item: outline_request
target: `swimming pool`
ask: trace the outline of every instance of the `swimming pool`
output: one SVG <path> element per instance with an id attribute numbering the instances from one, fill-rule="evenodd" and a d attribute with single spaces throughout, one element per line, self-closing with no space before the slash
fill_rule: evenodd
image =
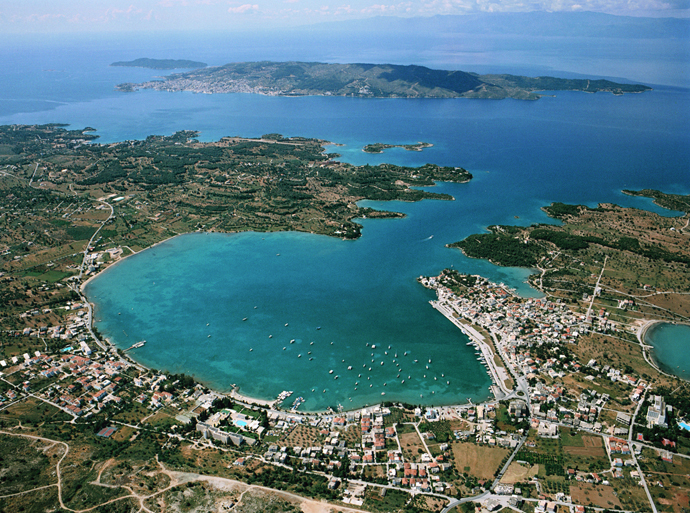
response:
<path id="1" fill-rule="evenodd" d="M 242 428 L 247 426 L 247 421 L 237 419 L 233 421 L 233 424 L 238 427 L 242 427 Z M 688 428 L 690 429 L 690 425 Z"/>
<path id="2" fill-rule="evenodd" d="M 679 421 L 681 422 L 678 422 L 679 427 L 680 427 L 685 430 L 690 431 L 690 425 L 683 421 Z"/>

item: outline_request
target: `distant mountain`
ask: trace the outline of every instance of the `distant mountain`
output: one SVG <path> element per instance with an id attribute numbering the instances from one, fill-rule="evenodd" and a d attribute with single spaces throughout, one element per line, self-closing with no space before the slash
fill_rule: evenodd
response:
<path id="1" fill-rule="evenodd" d="M 509 98 L 534 100 L 540 97 L 534 91 L 555 90 L 573 90 L 591 92 L 604 91 L 619 94 L 649 90 L 648 86 L 631 84 L 620 84 L 604 80 L 568 79 L 549 77 L 524 77 L 512 75 L 481 75 L 459 71 L 434 70 L 423 66 L 380 64 L 336 64 L 293 62 L 264 62 L 235 63 L 171 75 L 164 81 L 151 81 L 140 84 L 125 83 L 117 86 L 120 91 L 130 92 L 139 89 L 152 89 L 168 91 L 189 91 L 203 93 L 235 93 L 239 92 L 286 96 L 326 95 L 383 98 L 487 98 L 496 99 Z"/>
<path id="2" fill-rule="evenodd" d="M 207 66 L 207 63 L 188 60 L 158 59 L 142 58 L 131 61 L 120 61 L 112 63 L 110 66 L 125 67 L 140 67 L 145 68 L 166 70 L 179 69 L 188 69 L 203 68 Z"/>
<path id="3" fill-rule="evenodd" d="M 687 39 L 690 34 L 690 18 L 658 18 L 621 16 L 592 12 L 550 12 L 536 11 L 532 12 L 500 13 L 481 13 L 461 15 L 442 15 L 408 18 L 381 16 L 366 19 L 319 23 L 308 28 L 315 31 L 340 31 L 369 32 L 373 30 L 380 33 L 403 32 L 411 34 L 434 34 L 439 36 L 453 34 L 469 34 L 524 35 L 532 37 L 581 37 L 647 39 L 668 38 Z"/>

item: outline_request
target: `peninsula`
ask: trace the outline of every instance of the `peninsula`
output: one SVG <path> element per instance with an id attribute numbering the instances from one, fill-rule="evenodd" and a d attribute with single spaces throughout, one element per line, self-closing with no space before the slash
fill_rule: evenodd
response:
<path id="1" fill-rule="evenodd" d="M 437 70 L 415 65 L 369 64 L 337 64 L 294 62 L 263 62 L 235 63 L 170 75 L 164 79 L 139 83 L 125 83 L 115 86 L 120 91 L 131 92 L 141 89 L 151 89 L 163 91 L 187 91 L 210 94 L 221 93 L 250 93 L 280 96 L 304 96 L 317 95 L 371 98 L 477 98 L 500 99 L 508 98 L 534 100 L 540 98 L 538 91 L 553 90 L 595 92 L 609 92 L 615 94 L 643 92 L 652 89 L 644 85 L 615 83 L 607 80 L 567 79 L 548 77 L 527 77 L 504 74 L 500 75 L 483 75 L 453 70 Z"/>
<path id="2" fill-rule="evenodd" d="M 207 64 L 203 62 L 189 60 L 171 59 L 161 59 L 139 58 L 131 61 L 118 61 L 111 64 L 110 66 L 119 67 L 136 67 L 162 70 L 183 69 L 205 68 Z"/>

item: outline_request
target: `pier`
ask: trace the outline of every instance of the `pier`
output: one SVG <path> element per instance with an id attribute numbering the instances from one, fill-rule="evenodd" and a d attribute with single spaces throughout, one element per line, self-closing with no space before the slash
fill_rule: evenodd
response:
<path id="1" fill-rule="evenodd" d="M 502 377 L 494 362 L 494 354 L 489 345 L 485 342 L 485 337 L 470 325 L 462 323 L 451 306 L 438 300 L 431 300 L 430 304 L 460 329 L 465 335 L 469 337 L 472 343 L 481 353 L 493 384 L 490 388 L 496 399 L 501 399 L 511 392 L 505 388 L 504 380 L 509 376 Z"/>

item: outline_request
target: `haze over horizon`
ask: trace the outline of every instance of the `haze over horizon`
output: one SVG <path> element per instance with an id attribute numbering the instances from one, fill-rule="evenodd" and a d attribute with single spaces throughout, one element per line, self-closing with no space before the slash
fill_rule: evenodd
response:
<path id="1" fill-rule="evenodd" d="M 260 30 L 275 27 L 295 27 L 326 22 L 365 19 L 379 16 L 409 18 L 482 13 L 555 12 L 593 12 L 624 16 L 661 18 L 666 17 L 690 18 L 690 0 L 535 0 L 528 2 L 517 0 L 433 0 L 380 3 L 370 0 L 340 0 L 333 4 L 323 0 L 112 0 L 102 2 L 76 0 L 69 2 L 51 2 L 44 0 L 30 0 L 25 2 L 7 3 L 0 8 L 0 26 L 4 33 L 20 34 L 49 33 L 190 30 Z"/>

